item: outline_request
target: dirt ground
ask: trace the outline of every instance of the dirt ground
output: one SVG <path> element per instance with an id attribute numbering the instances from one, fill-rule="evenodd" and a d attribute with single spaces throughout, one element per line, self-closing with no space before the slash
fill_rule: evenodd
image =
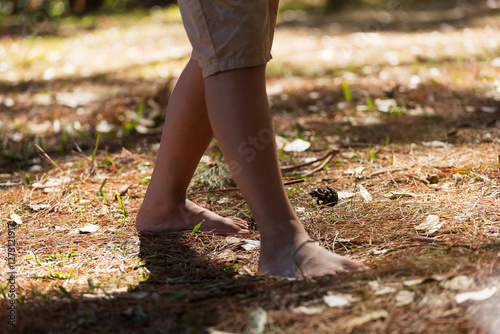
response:
<path id="1" fill-rule="evenodd" d="M 0 223 L 2 265 L 0 332 L 31 333 L 469 333 L 500 334 L 500 76 L 500 18 L 496 8 L 459 8 L 428 10 L 356 10 L 333 16 L 318 15 L 314 10 L 284 9 L 280 14 L 272 60 L 268 67 L 268 92 L 288 196 L 311 237 L 330 250 L 365 263 L 370 271 L 311 280 L 294 280 L 257 275 L 259 233 L 249 209 L 227 171 L 215 140 L 211 143 L 195 175 L 187 197 L 222 215 L 234 215 L 251 222 L 252 235 L 242 238 L 187 232 L 151 237 L 138 236 L 133 225 L 152 172 L 168 96 L 191 51 L 176 8 L 64 20 L 56 27 L 38 27 L 35 35 L 0 35 Z M 341 195 L 337 206 L 319 205 L 309 192 L 330 186 Z M 8 312 L 11 285 L 16 292 L 15 326 L 9 325 Z M 15 263 L 9 268 L 7 258 L 14 253 L 8 240 L 15 240 Z M 290 145 L 296 139 L 308 149 Z M 310 161 L 311 165 L 284 170 Z M 16 282 L 7 280 L 13 270 Z"/>

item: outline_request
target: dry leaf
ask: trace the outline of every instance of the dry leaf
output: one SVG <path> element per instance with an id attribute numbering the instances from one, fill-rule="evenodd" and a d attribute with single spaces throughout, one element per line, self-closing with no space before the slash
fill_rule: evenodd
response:
<path id="1" fill-rule="evenodd" d="M 460 275 L 453 278 L 449 280 L 443 281 L 440 282 L 440 286 L 447 289 L 454 290 L 463 291 L 469 289 L 474 283 L 474 281 L 469 277 L 464 275 Z"/>
<path id="2" fill-rule="evenodd" d="M 308 142 L 304 140 L 300 139 L 296 139 L 290 143 L 286 144 L 283 149 L 284 151 L 289 152 L 301 152 L 305 151 L 310 148 L 311 144 Z"/>
<path id="3" fill-rule="evenodd" d="M 342 191 L 337 193 L 339 199 L 343 199 L 350 198 L 355 196 L 355 193 L 349 192 L 342 192 Z"/>
<path id="4" fill-rule="evenodd" d="M 17 224 L 15 225 L 21 225 L 23 224 L 22 220 L 20 216 L 16 214 L 11 214 L 10 217 L 13 222 Z"/>
<path id="5" fill-rule="evenodd" d="M 292 309 L 292 313 L 299 314 L 311 315 L 316 314 L 323 312 L 324 308 L 320 306 L 313 306 L 309 307 L 303 306 L 299 306 Z"/>
<path id="6" fill-rule="evenodd" d="M 403 285 L 409 287 L 410 287 L 421 284 L 422 283 L 427 279 L 425 278 L 416 278 L 418 279 L 408 280 L 403 282 Z"/>
<path id="7" fill-rule="evenodd" d="M 390 191 L 388 195 L 385 196 L 391 198 L 389 199 L 394 199 L 402 197 L 417 197 L 417 195 L 413 193 L 409 192 L 399 191 Z"/>
<path id="8" fill-rule="evenodd" d="M 415 227 L 416 228 L 414 229 L 427 231 L 428 234 L 431 234 L 439 230 L 445 223 L 444 221 L 440 223 L 440 219 L 439 216 L 435 215 L 429 215 L 424 222 Z"/>
<path id="9" fill-rule="evenodd" d="M 330 294 L 323 296 L 323 299 L 324 303 L 330 307 L 339 307 L 351 304 L 352 302 L 356 302 L 360 300 L 357 298 L 349 294 L 345 294 L 337 293 L 335 294 Z"/>
<path id="10" fill-rule="evenodd" d="M 367 203 L 371 201 L 372 199 L 372 197 L 370 193 L 361 185 L 359 185 L 359 192 L 363 198 Z"/>
<path id="11" fill-rule="evenodd" d="M 375 290 L 375 295 L 382 295 L 396 292 L 397 290 L 397 289 L 393 287 L 386 286 L 381 288 L 376 291 Z"/>
<path id="12" fill-rule="evenodd" d="M 471 300 L 480 301 L 485 300 L 493 296 L 497 291 L 497 287 L 493 287 L 491 288 L 487 288 L 479 291 L 473 292 L 468 292 L 457 294 L 455 297 L 455 301 L 459 304 L 460 304 L 466 301 Z"/>
<path id="13" fill-rule="evenodd" d="M 83 227 L 78 229 L 81 234 L 88 233 L 92 233 L 97 231 L 100 227 L 98 225 L 88 224 L 87 224 Z"/>
<path id="14" fill-rule="evenodd" d="M 276 145 L 278 150 L 280 150 L 284 148 L 285 146 L 289 144 L 289 142 L 286 138 L 279 136 L 275 136 Z"/>
<path id="15" fill-rule="evenodd" d="M 377 109 L 382 112 L 390 112 L 396 108 L 397 106 L 397 101 L 394 99 L 384 99 L 376 98 L 374 102 Z"/>
<path id="16" fill-rule="evenodd" d="M 36 204 L 31 205 L 27 205 L 34 211 L 39 211 L 43 210 L 48 209 L 51 207 L 49 204 Z"/>
<path id="17" fill-rule="evenodd" d="M 355 317 L 346 322 L 346 326 L 348 327 L 352 327 L 361 325 L 368 322 L 380 319 L 387 318 L 389 315 L 387 311 L 383 310 L 377 310 L 372 312 L 371 312 L 358 317 Z"/>
<path id="18" fill-rule="evenodd" d="M 399 306 L 403 306 L 411 304 L 413 302 L 415 295 L 415 293 L 411 291 L 405 290 L 400 290 L 396 296 L 396 305 Z"/>
<path id="19" fill-rule="evenodd" d="M 357 167 L 359 168 L 351 169 L 346 169 L 348 170 L 344 171 L 344 174 L 354 175 L 358 175 L 362 174 L 362 173 L 364 169 L 364 167 Z"/>
<path id="20" fill-rule="evenodd" d="M 252 250 L 259 249 L 260 247 L 260 242 L 256 240 L 254 240 L 239 238 L 231 236 L 226 238 L 226 243 L 235 245 L 240 246 L 246 250 L 250 251 Z"/>
<path id="21" fill-rule="evenodd" d="M 385 249 L 383 250 L 379 250 L 375 249 L 371 252 L 375 255 L 379 255 L 384 254 L 388 252 L 389 251 Z"/>
<path id="22" fill-rule="evenodd" d="M 422 142 L 422 145 L 428 147 L 436 148 L 441 147 L 446 148 L 447 145 L 450 145 L 446 143 L 441 141 L 433 140 L 435 141 L 427 142 Z"/>
<path id="23" fill-rule="evenodd" d="M 248 333 L 256 333 L 254 334 L 262 333 L 264 332 L 265 326 L 267 323 L 267 313 L 263 308 L 259 307 L 249 313 L 249 322 L 247 330 Z"/>

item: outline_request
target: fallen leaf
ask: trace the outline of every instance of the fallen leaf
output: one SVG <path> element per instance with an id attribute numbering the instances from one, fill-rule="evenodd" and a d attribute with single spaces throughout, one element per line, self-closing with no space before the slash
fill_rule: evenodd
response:
<path id="1" fill-rule="evenodd" d="M 427 231 L 428 234 L 431 234 L 435 232 L 441 228 L 445 223 L 444 221 L 440 223 L 440 219 L 439 216 L 435 215 L 429 215 L 424 222 L 415 227 L 416 230 Z"/>
<path id="2" fill-rule="evenodd" d="M 342 152 L 341 155 L 343 158 L 350 159 L 357 157 L 361 157 L 360 156 L 358 153 L 352 152 Z"/>
<path id="3" fill-rule="evenodd" d="M 234 237 L 231 236 L 226 238 L 226 243 L 239 246 L 243 248 L 248 251 L 258 249 L 260 248 L 260 242 L 256 240 L 246 239 Z"/>
<path id="4" fill-rule="evenodd" d="M 344 174 L 354 175 L 358 175 L 362 174 L 362 173 L 364 169 L 364 167 L 357 167 L 359 168 L 351 169 L 346 169 L 348 170 L 344 171 Z"/>
<path id="5" fill-rule="evenodd" d="M 384 99 L 376 98 L 374 102 L 377 109 L 382 112 L 390 112 L 396 108 L 397 106 L 397 101 L 394 99 Z"/>
<path id="6" fill-rule="evenodd" d="M 389 194 L 388 194 L 384 196 L 391 198 L 389 199 L 394 199 L 402 197 L 417 197 L 417 195 L 413 193 L 409 192 L 399 191 L 390 191 Z"/>
<path id="7" fill-rule="evenodd" d="M 247 328 L 247 332 L 250 333 L 256 333 L 254 334 L 262 333 L 264 332 L 265 326 L 267 323 L 267 313 L 263 308 L 259 307 L 250 312 L 249 317 L 249 323 Z"/>
<path id="8" fill-rule="evenodd" d="M 403 284 L 404 286 L 411 287 L 421 284 L 425 281 L 426 281 L 426 278 L 416 278 L 418 279 L 408 280 L 404 281 Z"/>
<path id="9" fill-rule="evenodd" d="M 49 204 L 34 204 L 32 205 L 27 205 L 34 211 L 39 211 L 47 209 L 51 207 Z"/>
<path id="10" fill-rule="evenodd" d="M 44 188 L 59 187 L 63 185 L 69 184 L 71 182 L 71 178 L 64 176 L 65 177 L 55 178 L 51 178 L 44 182 L 37 182 L 32 184 L 33 189 L 34 188 Z"/>
<path id="11" fill-rule="evenodd" d="M 126 185 L 121 186 L 119 190 L 118 189 L 118 193 L 121 197 L 122 196 L 129 190 L 130 186 L 129 184 L 124 184 Z"/>
<path id="12" fill-rule="evenodd" d="M 97 231 L 100 227 L 98 225 L 88 224 L 87 224 L 83 227 L 78 229 L 81 234 L 88 233 L 92 233 Z"/>
<path id="13" fill-rule="evenodd" d="M 304 306 L 299 306 L 292 309 L 292 313 L 297 314 L 302 314 L 309 315 L 318 314 L 324 311 L 324 308 L 320 306 L 312 306 L 308 307 Z"/>
<path id="14" fill-rule="evenodd" d="M 76 108 L 80 106 L 86 105 L 96 100 L 100 97 L 96 94 L 89 92 L 85 92 L 80 90 L 76 90 L 71 92 L 61 92 L 56 94 L 56 99 L 58 104 L 67 106 L 71 108 Z"/>
<path id="15" fill-rule="evenodd" d="M 495 295 L 497 291 L 497 287 L 494 287 L 490 288 L 486 288 L 482 290 L 474 292 L 468 292 L 457 294 L 455 297 L 455 301 L 459 304 L 460 304 L 466 301 L 471 300 L 480 301 L 488 299 L 494 295 Z"/>
<path id="16" fill-rule="evenodd" d="M 355 196 L 355 193 L 349 192 L 342 192 L 342 191 L 337 193 L 339 199 L 343 199 L 350 198 Z"/>
<path id="17" fill-rule="evenodd" d="M 495 113 L 497 111 L 497 107 L 495 106 L 481 106 L 481 111 L 488 113 Z"/>
<path id="18" fill-rule="evenodd" d="M 346 322 L 346 326 L 349 327 L 359 326 L 368 322 L 380 319 L 387 318 L 389 315 L 387 311 L 383 310 L 376 310 L 369 313 L 365 314 L 361 316 L 355 317 Z"/>
<path id="19" fill-rule="evenodd" d="M 352 303 L 353 302 L 359 301 L 359 298 L 357 298 L 349 294 L 345 294 L 337 293 L 335 294 L 330 294 L 323 296 L 323 299 L 324 303 L 330 307 L 338 307 L 348 305 Z"/>
<path id="20" fill-rule="evenodd" d="M 362 185 L 358 185 L 359 192 L 363 198 L 367 203 L 371 201 L 372 200 L 372 196 L 371 195 Z"/>
<path id="21" fill-rule="evenodd" d="M 296 207 L 295 210 L 296 213 L 302 213 L 306 211 L 306 208 L 302 207 Z"/>
<path id="22" fill-rule="evenodd" d="M 278 150 L 280 150 L 284 148 L 289 142 L 286 138 L 279 136 L 275 136 L 276 145 Z"/>
<path id="23" fill-rule="evenodd" d="M 399 306 L 403 306 L 411 304 L 413 301 L 415 296 L 415 292 L 410 291 L 406 290 L 402 290 L 398 292 L 396 296 L 396 305 Z"/>
<path id="24" fill-rule="evenodd" d="M 448 145 L 450 144 L 441 141 L 433 140 L 435 141 L 427 142 L 422 142 L 422 144 L 423 146 L 436 148 L 441 147 L 446 148 L 447 144 Z"/>
<path id="25" fill-rule="evenodd" d="M 289 152 L 301 152 L 305 151 L 310 148 L 311 144 L 308 142 L 299 138 L 300 139 L 296 139 L 290 143 L 286 144 L 283 149 L 284 151 Z"/>
<path id="26" fill-rule="evenodd" d="M 393 287 L 385 286 L 375 291 L 375 295 L 382 295 L 396 292 L 397 290 L 397 289 Z"/>
<path id="27" fill-rule="evenodd" d="M 441 281 L 439 285 L 446 289 L 462 291 L 469 289 L 473 284 L 475 282 L 469 277 L 464 275 L 460 275 L 460 276 L 453 277 L 452 279 Z"/>
<path id="28" fill-rule="evenodd" d="M 23 224 L 22 220 L 20 216 L 16 214 L 12 214 L 11 213 L 10 218 L 16 225 L 21 225 Z"/>
<path id="29" fill-rule="evenodd" d="M 6 187 L 15 186 L 19 184 L 19 181 L 17 180 L 8 180 L 4 182 L 2 182 L 0 183 L 0 187 Z"/>
<path id="30" fill-rule="evenodd" d="M 329 295 L 325 295 L 327 296 L 323 296 L 323 301 L 330 307 L 338 307 L 343 306 L 351 304 L 350 303 L 347 299 L 341 296 Z"/>

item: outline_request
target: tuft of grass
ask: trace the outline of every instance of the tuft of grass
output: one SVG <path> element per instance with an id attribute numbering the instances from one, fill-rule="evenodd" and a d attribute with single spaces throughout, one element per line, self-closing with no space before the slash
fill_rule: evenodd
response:
<path id="1" fill-rule="evenodd" d="M 352 101 L 352 97 L 350 89 L 348 84 L 344 78 L 342 81 L 343 92 L 344 94 L 344 98 L 347 102 L 351 102 Z"/>
<path id="2" fill-rule="evenodd" d="M 103 189 L 107 181 L 107 178 L 105 178 L 100 185 L 97 195 L 99 197 L 103 197 L 104 195 Z"/>
<path id="3" fill-rule="evenodd" d="M 200 166 L 197 171 L 194 177 L 192 182 L 192 186 L 197 189 L 207 190 L 211 190 L 224 188 L 229 187 L 235 187 L 236 184 L 230 173 L 229 169 L 226 164 L 219 160 L 212 163 Z"/>
<path id="4" fill-rule="evenodd" d="M 98 148 L 100 139 L 100 134 L 98 134 L 96 140 L 94 149 L 91 155 L 91 161 L 93 165 L 94 161 Z"/>
<path id="5" fill-rule="evenodd" d="M 59 285 L 58 287 L 60 291 L 61 291 L 64 296 L 70 299 L 74 299 L 74 298 L 71 294 L 71 293 L 66 290 L 63 286 Z"/>
<path id="6" fill-rule="evenodd" d="M 194 227 L 191 233 L 193 234 L 197 233 L 199 229 L 205 220 L 204 219 Z"/>
<path id="7" fill-rule="evenodd" d="M 366 97 L 366 103 L 370 112 L 372 113 L 376 110 L 375 109 L 372 99 L 370 97 Z"/>
<path id="8" fill-rule="evenodd" d="M 120 195 L 117 195 L 116 198 L 121 208 L 120 214 L 121 213 L 124 217 L 125 218 L 126 218 L 128 214 L 126 208 L 124 206 Z"/>

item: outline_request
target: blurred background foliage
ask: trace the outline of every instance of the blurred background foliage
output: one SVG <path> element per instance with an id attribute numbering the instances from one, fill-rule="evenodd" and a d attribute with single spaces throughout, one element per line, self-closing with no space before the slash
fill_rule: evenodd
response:
<path id="1" fill-rule="evenodd" d="M 163 7 L 175 4 L 177 0 L 2 0 L 0 3 L 0 15 L 5 16 L 20 14 L 31 15 L 45 19 L 55 19 L 69 15 L 79 15 L 91 12 L 97 12 L 105 14 L 124 11 L 140 7 L 148 9 L 157 6 Z M 457 7 L 467 4 L 484 2 L 484 0 L 442 0 L 438 1 L 428 0 L 419 1 L 405 0 L 282 0 L 281 5 L 282 9 L 315 9 L 327 13 L 337 12 L 342 10 L 362 7 L 379 8 L 412 8 L 419 7 L 423 9 L 427 8 L 431 9 Z"/>
<path id="2" fill-rule="evenodd" d="M 135 12 L 146 12 L 152 8 L 159 8 L 176 4 L 177 0 L 0 0 L 0 34 L 29 35 L 33 33 L 54 32 L 63 18 L 80 16 L 107 15 Z M 280 0 L 280 12 L 289 10 L 304 11 L 317 15 L 328 15 L 350 10 L 365 9 L 371 9 L 391 12 L 399 10 L 437 10 L 470 6 L 487 2 L 495 2 L 500 0 L 442 0 L 438 1 L 428 0 L 415 1 L 411 0 Z"/>

